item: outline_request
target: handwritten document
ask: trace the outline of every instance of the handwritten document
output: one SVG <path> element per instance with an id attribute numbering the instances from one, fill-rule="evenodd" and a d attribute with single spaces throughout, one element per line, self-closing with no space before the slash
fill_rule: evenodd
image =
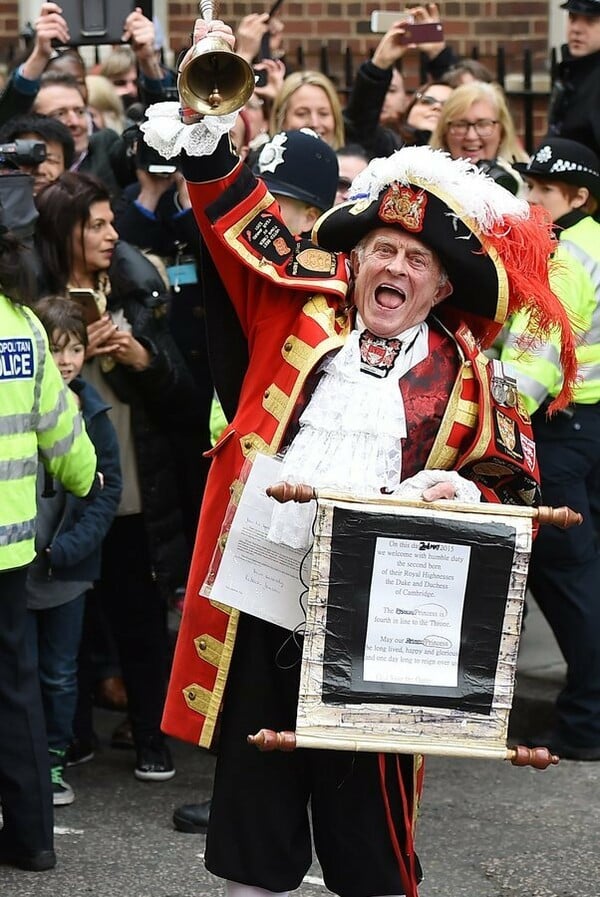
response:
<path id="1" fill-rule="evenodd" d="M 363 674 L 365 680 L 415 685 L 453 687 L 457 686 L 461 627 L 471 547 L 446 543 L 379 537 L 376 542 L 369 605 Z"/>
<path id="2" fill-rule="evenodd" d="M 266 495 L 266 487 L 280 481 L 279 469 L 281 463 L 277 458 L 258 454 L 254 462 L 235 514 L 218 571 L 210 592 L 210 598 L 291 630 L 306 620 L 300 599 L 305 589 L 299 578 L 300 566 L 306 552 L 270 542 L 267 538 L 274 501 Z"/>

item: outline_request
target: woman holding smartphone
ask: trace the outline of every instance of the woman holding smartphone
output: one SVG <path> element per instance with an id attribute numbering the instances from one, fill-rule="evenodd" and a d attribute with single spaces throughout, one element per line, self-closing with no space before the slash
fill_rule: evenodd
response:
<path id="1" fill-rule="evenodd" d="M 173 590 L 185 582 L 190 549 L 185 538 L 182 521 L 182 494 L 192 485 L 182 483 L 180 461 L 175 452 L 176 439 L 194 442 L 198 430 L 196 388 L 167 328 L 165 284 L 154 265 L 136 248 L 118 239 L 107 189 L 92 176 L 67 172 L 38 194 L 38 243 L 50 292 L 92 291 L 98 308 L 98 320 L 88 324 L 88 349 L 84 375 L 111 406 L 110 416 L 117 432 L 123 475 L 123 493 L 118 513 L 104 543 L 101 579 L 92 593 L 105 610 L 114 633 L 126 688 L 136 754 L 135 776 L 142 780 L 170 779 L 175 773 L 169 750 L 159 729 L 168 670 L 167 599 Z"/>

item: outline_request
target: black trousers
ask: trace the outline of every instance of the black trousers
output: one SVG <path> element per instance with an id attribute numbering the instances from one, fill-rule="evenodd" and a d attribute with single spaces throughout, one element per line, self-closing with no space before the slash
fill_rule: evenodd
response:
<path id="1" fill-rule="evenodd" d="M 600 746 L 600 552 L 590 505 L 594 478 L 600 468 L 600 405 L 576 405 L 574 416 L 557 415 L 549 421 L 541 411 L 532 417 L 539 461 L 543 503 L 555 506 L 567 505 L 584 515 L 583 525 L 565 531 L 549 526 L 541 527 L 533 546 L 529 576 L 529 585 L 556 638 L 567 665 L 567 682 L 557 701 L 558 728 L 565 741 L 576 746 Z"/>
<path id="2" fill-rule="evenodd" d="M 37 667 L 28 657 L 25 647 L 26 604 L 25 587 L 27 567 L 14 571 L 0 572 L 0 796 L 4 823 L 0 839 L 2 846 L 18 852 L 53 849 L 53 809 L 48 749 Z"/>
<path id="3" fill-rule="evenodd" d="M 294 730 L 298 696 L 300 652 L 285 630 L 242 614 L 224 704 L 205 858 L 207 869 L 222 878 L 276 892 L 297 889 L 311 864 L 311 833 L 308 808 L 310 802 L 314 843 L 328 889 L 342 897 L 371 897 L 375 895 L 401 895 L 404 891 L 387 824 L 380 782 L 377 754 L 302 749 L 289 753 L 261 753 L 247 742 L 245 737 L 263 727 Z M 398 789 L 396 757 L 386 756 L 386 785 L 400 845 L 404 840 L 403 816 Z M 407 792 L 411 794 L 413 757 L 397 757 Z"/>
<path id="4" fill-rule="evenodd" d="M 103 543 L 102 560 L 102 577 L 87 600 L 100 604 L 107 619 L 116 644 L 119 662 L 128 697 L 128 709 L 136 744 L 150 736 L 159 736 L 168 672 L 168 641 L 166 600 L 161 594 L 154 576 L 142 514 L 116 517 Z M 74 729 L 77 737 L 87 739 L 92 735 L 92 703 L 93 681 L 89 658 L 80 656 L 80 693 Z M 88 622 L 94 619 L 93 606 L 88 610 Z M 89 637 L 83 647 L 84 653 L 89 642 Z"/>

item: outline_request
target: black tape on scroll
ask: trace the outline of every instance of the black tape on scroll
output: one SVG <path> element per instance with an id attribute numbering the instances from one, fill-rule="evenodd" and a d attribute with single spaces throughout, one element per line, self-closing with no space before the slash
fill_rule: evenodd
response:
<path id="1" fill-rule="evenodd" d="M 475 523 L 438 518 L 402 516 L 334 508 L 323 677 L 323 702 L 327 704 L 380 703 L 444 708 L 489 715 L 493 697 L 495 676 L 514 552 L 514 529 L 501 523 Z M 470 545 L 471 549 L 463 611 L 458 667 L 457 687 L 424 686 L 405 683 L 370 682 L 362 677 L 374 556 L 377 537 Z"/>

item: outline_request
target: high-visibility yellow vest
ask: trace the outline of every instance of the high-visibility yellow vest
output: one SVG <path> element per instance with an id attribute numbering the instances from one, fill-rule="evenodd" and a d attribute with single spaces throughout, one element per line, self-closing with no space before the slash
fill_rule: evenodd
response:
<path id="1" fill-rule="evenodd" d="M 600 224 L 589 215 L 561 232 L 559 246 L 551 262 L 550 279 L 553 289 L 566 308 L 577 339 L 578 380 L 573 389 L 573 402 L 580 404 L 594 404 L 600 401 Z M 503 334 L 500 358 L 516 376 L 519 388 L 529 412 L 533 413 L 547 397 L 554 398 L 562 386 L 562 372 L 560 364 L 560 349 L 558 338 L 550 338 L 540 342 L 530 330 L 528 313 L 522 312 L 513 317 Z"/>
<path id="2" fill-rule="evenodd" d="M 85 496 L 93 484 L 96 468 L 95 450 L 86 432 L 72 392 L 65 385 L 51 355 L 44 328 L 31 310 L 15 304 L 0 293 L 0 571 L 22 567 L 33 560 L 36 510 L 36 474 L 39 457 L 52 475 L 61 481 L 67 490 L 79 496 Z"/>

